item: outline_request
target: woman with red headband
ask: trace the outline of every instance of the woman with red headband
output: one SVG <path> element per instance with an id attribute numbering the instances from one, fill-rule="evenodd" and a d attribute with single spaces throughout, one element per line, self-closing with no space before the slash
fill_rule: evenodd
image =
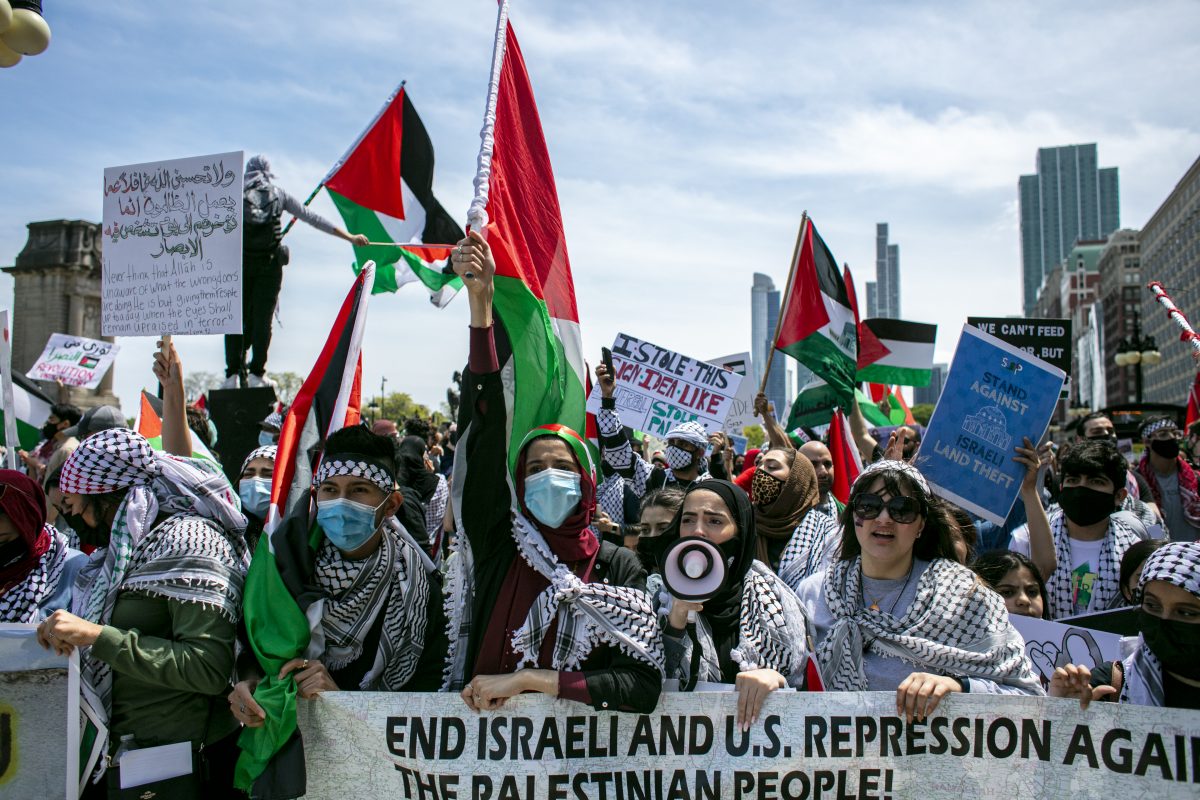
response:
<path id="1" fill-rule="evenodd" d="M 506 351 L 509 342 L 492 328 L 493 263 L 488 245 L 476 232 L 453 249 L 452 261 L 467 290 L 471 310 L 470 355 L 464 386 L 455 469 L 455 508 L 460 525 L 447 586 L 451 639 L 447 688 L 459 689 L 471 710 L 493 710 L 518 693 L 537 692 L 585 703 L 597 709 L 649 712 L 656 706 L 662 683 L 662 644 L 658 624 L 645 589 L 645 573 L 634 552 L 600 540 L 589 530 L 596 504 L 596 467 L 591 449 L 578 433 L 562 425 L 544 425 L 525 434 L 511 473 L 508 464 L 508 423 L 498 348 Z"/>
<path id="2" fill-rule="evenodd" d="M 84 554 L 69 547 L 65 536 L 46 522 L 46 500 L 41 486 L 23 473 L 11 470 L 0 470 L 0 622 L 13 623 L 39 622 L 55 610 L 69 606 L 75 575 L 88 558 Z"/>

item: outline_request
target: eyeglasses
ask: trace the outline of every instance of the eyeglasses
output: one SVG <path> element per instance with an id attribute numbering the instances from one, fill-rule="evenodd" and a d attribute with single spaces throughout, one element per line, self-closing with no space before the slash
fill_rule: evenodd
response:
<path id="1" fill-rule="evenodd" d="M 858 496 L 854 501 L 853 508 L 855 515 L 865 519 L 876 519 L 885 508 L 890 519 L 896 523 L 905 524 L 913 522 L 919 514 L 921 510 L 920 504 L 913 498 L 901 495 L 892 498 L 885 502 L 878 494 L 868 493 Z"/>

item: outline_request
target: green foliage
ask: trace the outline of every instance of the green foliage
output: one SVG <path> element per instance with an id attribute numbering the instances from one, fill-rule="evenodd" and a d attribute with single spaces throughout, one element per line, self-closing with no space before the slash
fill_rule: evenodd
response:
<path id="1" fill-rule="evenodd" d="M 266 376 L 276 383 L 276 392 L 278 400 L 285 404 L 290 404 L 303 384 L 304 378 L 296 373 L 290 372 L 269 372 Z"/>
<path id="2" fill-rule="evenodd" d="M 916 404 L 911 407 L 911 411 L 914 418 L 920 425 L 927 426 L 934 410 L 935 406 L 932 404 Z"/>
<path id="3" fill-rule="evenodd" d="M 756 425 L 747 426 L 743 428 L 743 434 L 748 440 L 747 445 L 748 449 L 760 448 L 766 440 L 766 434 L 762 426 Z"/>

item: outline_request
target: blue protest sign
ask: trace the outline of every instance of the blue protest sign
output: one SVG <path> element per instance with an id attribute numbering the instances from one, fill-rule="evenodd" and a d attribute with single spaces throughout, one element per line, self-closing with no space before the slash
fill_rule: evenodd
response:
<path id="1" fill-rule="evenodd" d="M 1065 380 L 1065 372 L 1008 343 L 968 325 L 963 328 L 944 388 L 916 457 L 915 462 L 938 495 L 983 518 L 1002 525 L 1017 498 L 1025 467 L 1013 461 L 1014 449 L 1026 437 L 1037 443 L 1045 431 Z"/>

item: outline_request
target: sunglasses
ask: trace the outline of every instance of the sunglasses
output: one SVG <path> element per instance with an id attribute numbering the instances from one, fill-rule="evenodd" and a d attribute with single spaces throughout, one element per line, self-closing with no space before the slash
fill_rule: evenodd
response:
<path id="1" fill-rule="evenodd" d="M 899 496 L 893 497 L 886 502 L 877 494 L 867 493 L 856 498 L 853 505 L 854 513 L 861 518 L 870 520 L 878 517 L 885 508 L 890 519 L 896 523 L 905 524 L 913 522 L 920 513 L 921 509 L 920 504 L 913 498 L 905 496 Z"/>

